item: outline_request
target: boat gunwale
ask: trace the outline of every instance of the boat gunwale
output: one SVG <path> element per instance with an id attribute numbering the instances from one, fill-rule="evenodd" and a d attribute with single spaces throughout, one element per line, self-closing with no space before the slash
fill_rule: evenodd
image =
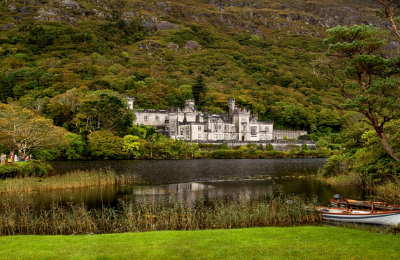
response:
<path id="1" fill-rule="evenodd" d="M 352 206 L 370 207 L 373 205 L 372 204 L 380 210 L 385 210 L 385 209 L 389 211 L 395 211 L 400 210 L 400 205 L 394 205 L 383 202 L 366 201 L 362 201 L 344 198 L 344 199 L 339 200 L 335 199 L 330 199 L 330 202 L 333 204 L 344 204 L 347 202 L 346 201 Z"/>

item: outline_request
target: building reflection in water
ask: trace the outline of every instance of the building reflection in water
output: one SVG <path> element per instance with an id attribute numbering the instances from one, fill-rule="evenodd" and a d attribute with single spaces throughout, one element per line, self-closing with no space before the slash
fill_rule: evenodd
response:
<path id="1" fill-rule="evenodd" d="M 256 199 L 263 197 L 272 196 L 274 193 L 274 188 L 272 182 L 266 183 L 263 185 L 251 183 L 247 185 L 242 182 L 231 182 L 209 182 L 205 183 L 197 182 L 181 183 L 164 185 L 141 188 L 137 187 L 129 197 L 127 198 L 132 200 L 136 203 L 151 202 L 153 201 L 158 202 L 174 199 L 178 201 L 193 205 L 200 199 L 207 201 L 218 198 L 218 199 L 245 200 Z"/>

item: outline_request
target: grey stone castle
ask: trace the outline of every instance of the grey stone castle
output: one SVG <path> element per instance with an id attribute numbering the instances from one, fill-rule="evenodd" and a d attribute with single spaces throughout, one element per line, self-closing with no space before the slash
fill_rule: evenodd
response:
<path id="1" fill-rule="evenodd" d="M 288 139 L 297 138 L 308 133 L 305 131 L 279 130 L 274 130 L 272 121 L 263 122 L 258 120 L 258 117 L 250 115 L 250 111 L 245 108 L 241 109 L 235 106 L 235 99 L 228 99 L 229 113 L 212 114 L 205 111 L 201 112 L 196 109 L 194 100 L 187 100 L 185 104 L 184 108 L 172 108 L 169 110 L 151 110 L 147 109 L 139 110 L 134 110 L 136 117 L 135 123 L 139 125 L 148 125 L 154 127 L 157 131 L 174 139 L 181 139 L 189 141 L 203 141 L 207 142 L 222 141 L 263 141 L 275 139 L 283 139 L 285 135 Z M 133 110 L 134 98 L 128 98 L 128 107 Z"/>

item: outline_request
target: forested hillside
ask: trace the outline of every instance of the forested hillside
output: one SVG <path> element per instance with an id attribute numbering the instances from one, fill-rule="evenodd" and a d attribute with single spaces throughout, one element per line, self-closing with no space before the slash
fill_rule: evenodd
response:
<path id="1" fill-rule="evenodd" d="M 0 100 L 4 103 L 16 102 L 21 106 L 34 109 L 53 120 L 55 124 L 75 133 L 94 130 L 109 130 L 122 136 L 132 116 L 124 110 L 123 97 L 134 95 L 137 107 L 166 109 L 172 106 L 182 106 L 186 98 L 195 98 L 199 109 L 206 107 L 212 112 L 227 111 L 227 98 L 234 98 L 239 106 L 249 108 L 263 120 L 273 119 L 276 128 L 305 129 L 313 133 L 327 133 L 341 129 L 343 114 L 336 107 L 342 100 L 341 94 L 313 75 L 313 61 L 328 48 L 323 43 L 328 28 L 338 25 L 348 25 L 370 23 L 379 26 L 385 26 L 382 21 L 375 17 L 376 4 L 372 1 L 289 0 L 285 1 L 261 0 L 138 1 L 130 0 L 92 0 L 88 1 L 56 0 L 5 0 L 0 2 Z"/>

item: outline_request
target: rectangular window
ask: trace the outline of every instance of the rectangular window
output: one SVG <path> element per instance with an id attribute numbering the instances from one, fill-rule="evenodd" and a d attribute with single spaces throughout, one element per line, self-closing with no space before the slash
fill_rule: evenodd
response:
<path id="1" fill-rule="evenodd" d="M 246 131 L 246 125 L 245 127 L 243 124 L 242 129 L 243 132 Z"/>
<path id="2" fill-rule="evenodd" d="M 201 131 L 202 129 L 202 127 L 200 126 L 198 126 L 198 131 Z"/>
<path id="3" fill-rule="evenodd" d="M 198 134 L 198 140 L 202 140 L 202 134 Z"/>
<path id="4" fill-rule="evenodd" d="M 148 121 L 148 116 L 146 114 L 144 117 L 144 121 Z"/>
<path id="5" fill-rule="evenodd" d="M 224 140 L 228 140 L 229 139 L 229 135 L 227 134 L 225 134 L 225 136 Z"/>
<path id="6" fill-rule="evenodd" d="M 160 121 L 160 117 L 158 116 L 156 116 L 156 121 Z"/>
<path id="7" fill-rule="evenodd" d="M 265 130 L 268 134 L 269 132 L 269 127 L 266 127 Z"/>
<path id="8" fill-rule="evenodd" d="M 232 126 L 232 132 L 235 132 L 235 128 L 236 127 Z"/>
<path id="9" fill-rule="evenodd" d="M 218 130 L 222 130 L 222 125 L 219 124 L 218 126 Z"/>
<path id="10" fill-rule="evenodd" d="M 252 126 L 251 129 L 251 135 L 256 135 L 257 129 L 257 127 Z"/>
<path id="11" fill-rule="evenodd" d="M 227 124 L 225 127 L 225 132 L 228 132 L 229 130 L 229 126 Z"/>

